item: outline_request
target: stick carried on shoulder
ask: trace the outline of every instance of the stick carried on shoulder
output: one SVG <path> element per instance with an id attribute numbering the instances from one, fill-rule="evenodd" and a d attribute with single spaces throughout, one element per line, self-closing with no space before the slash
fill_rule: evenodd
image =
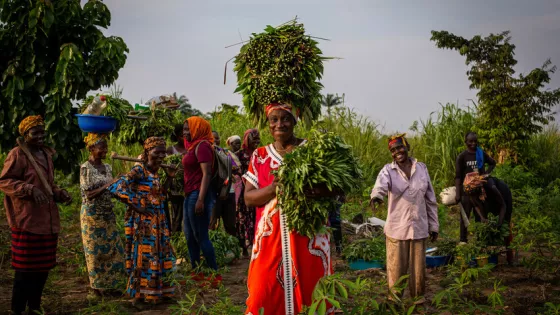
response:
<path id="1" fill-rule="evenodd" d="M 140 159 L 136 158 L 129 157 L 125 156 L 118 155 L 116 152 L 112 152 L 111 157 L 112 159 L 119 160 L 127 161 L 132 162 L 143 163 L 144 161 Z M 170 169 L 174 170 L 178 169 L 178 166 L 176 165 L 162 164 L 161 167 Z"/>

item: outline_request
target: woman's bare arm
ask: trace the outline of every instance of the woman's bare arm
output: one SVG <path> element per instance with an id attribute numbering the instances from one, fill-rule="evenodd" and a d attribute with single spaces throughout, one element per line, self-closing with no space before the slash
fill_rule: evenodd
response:
<path id="1" fill-rule="evenodd" d="M 277 179 L 270 185 L 260 189 L 258 189 L 249 182 L 245 182 L 245 193 L 244 191 L 245 204 L 250 207 L 255 207 L 265 205 L 269 201 L 276 197 Z"/>

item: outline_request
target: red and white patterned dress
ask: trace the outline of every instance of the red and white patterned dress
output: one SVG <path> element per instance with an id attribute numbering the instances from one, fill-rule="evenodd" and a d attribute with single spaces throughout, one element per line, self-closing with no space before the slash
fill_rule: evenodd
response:
<path id="1" fill-rule="evenodd" d="M 276 197 L 262 207 L 257 207 L 257 230 L 253 245 L 252 255 L 248 277 L 248 287 L 249 295 L 246 302 L 247 306 L 246 314 L 259 314 L 259 309 L 264 308 L 264 314 L 270 315 L 279 314 L 300 314 L 304 305 L 312 305 L 312 293 L 318 281 L 323 277 L 332 273 L 329 234 L 318 234 L 313 239 L 288 230 L 285 216 L 277 205 Z M 282 162 L 282 158 L 272 145 L 261 147 L 254 151 L 248 171 L 243 178 L 259 190 L 273 183 L 274 177 L 270 172 L 276 170 Z"/>

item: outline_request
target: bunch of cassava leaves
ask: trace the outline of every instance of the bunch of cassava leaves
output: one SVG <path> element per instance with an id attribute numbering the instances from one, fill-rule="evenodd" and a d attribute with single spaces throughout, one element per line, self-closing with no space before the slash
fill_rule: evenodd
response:
<path id="1" fill-rule="evenodd" d="M 181 112 L 163 108 L 157 108 L 153 110 L 148 108 L 140 111 L 136 116 L 145 119 L 127 119 L 120 129 L 117 140 L 121 144 L 129 145 L 135 143 L 142 144 L 147 137 L 156 136 L 166 136 L 173 133 L 174 125 L 182 122 Z"/>
<path id="2" fill-rule="evenodd" d="M 320 116 L 321 104 L 321 98 L 320 91 L 323 87 L 319 81 L 323 75 L 323 60 L 330 59 L 323 56 L 315 40 L 305 34 L 304 26 L 293 20 L 278 27 L 267 26 L 263 33 L 253 34 L 248 43 L 243 46 L 234 61 L 237 78 L 238 86 L 235 92 L 240 92 L 243 96 L 243 102 L 247 113 L 253 116 L 257 124 L 264 125 L 266 121 L 265 106 L 272 103 L 288 103 L 300 110 L 304 122 L 310 122 Z"/>
<path id="3" fill-rule="evenodd" d="M 314 187 L 324 185 L 331 191 L 340 193 L 348 192 L 357 187 L 362 174 L 357 161 L 349 145 L 345 144 L 341 138 L 330 132 L 324 133 L 312 129 L 310 138 L 306 144 L 299 147 L 292 153 L 284 156 L 283 162 L 274 174 L 278 176 L 279 182 L 278 204 L 282 211 L 286 215 L 288 227 L 300 234 L 312 237 L 314 234 L 324 232 L 329 210 L 336 206 L 335 196 L 331 197 L 312 198 L 306 196 L 305 191 Z"/>

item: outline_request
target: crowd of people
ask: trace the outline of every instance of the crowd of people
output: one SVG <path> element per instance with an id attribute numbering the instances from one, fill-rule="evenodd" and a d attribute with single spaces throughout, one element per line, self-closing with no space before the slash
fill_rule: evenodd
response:
<path id="1" fill-rule="evenodd" d="M 258 129 L 247 130 L 243 136 L 233 135 L 226 140 L 227 149 L 221 148 L 220 136 L 204 118 L 193 116 L 174 128 L 171 147 L 162 136 L 145 139 L 140 160 L 125 174 L 114 179 L 110 165 L 103 162 L 108 152 L 108 135 L 90 133 L 84 140 L 90 156 L 80 167 L 80 186 L 82 202 L 80 217 L 83 245 L 91 288 L 99 296 L 123 294 L 117 289 L 120 278 L 127 277 L 126 294 L 130 296 L 134 305 L 141 308 L 146 302 L 157 303 L 173 298 L 175 290 L 171 275 L 176 269 L 176 259 L 170 234 L 183 232 L 188 248 L 193 280 L 217 286 L 222 282 L 209 232 L 222 222 L 226 232 L 237 237 L 245 257 L 250 257 L 246 314 L 259 314 L 262 309 L 268 314 L 297 314 L 312 303 L 312 293 L 319 279 L 332 273 L 330 234 L 318 234 L 311 238 L 287 229 L 286 218 L 277 204 L 278 180 L 272 173 L 282 163 L 283 157 L 307 142 L 293 134 L 299 117 L 289 104 L 271 104 L 265 109 L 274 142 L 261 147 Z M 15 270 L 11 312 L 21 315 L 27 307 L 32 311 L 40 310 L 42 292 L 50 270 L 55 267 L 60 221 L 57 203 L 72 203 L 71 195 L 54 183 L 53 150 L 45 146 L 45 124 L 41 116 L 29 116 L 20 123 L 18 144 L 7 156 L 0 178 L 0 190 L 6 194 L 5 204 L 12 235 L 12 266 Z M 378 176 L 371 194 L 371 203 L 374 213 L 387 196 L 388 215 L 385 227 L 387 255 L 387 276 L 390 289 L 405 273 L 410 275 L 408 280 L 411 297 L 421 297 L 425 291 L 426 249 L 428 240 L 437 241 L 439 231 L 437 202 L 426 165 L 409 156 L 410 145 L 403 134 L 389 138 L 388 146 L 393 162 L 384 166 Z M 478 147 L 476 134 L 468 133 L 465 140 L 468 149 L 457 158 L 457 199 L 468 213 L 474 208 L 477 219 L 484 220 L 489 208 L 484 205 L 485 196 L 496 199 L 500 224 L 510 221 L 511 215 L 511 194 L 503 182 L 486 177 L 496 163 Z M 219 152 L 227 155 L 231 164 L 231 182 L 224 197 L 219 199 L 215 184 L 216 156 Z M 114 212 L 113 198 L 127 205 L 124 220 L 124 241 L 120 236 Z M 341 250 L 340 207 L 329 215 L 337 251 Z M 306 192 L 310 198 L 329 197 L 345 200 L 324 187 L 312 187 Z M 164 158 L 177 154 L 183 162 L 178 168 L 164 164 Z M 160 168 L 168 174 L 166 182 L 160 179 Z M 461 241 L 467 242 L 466 229 L 461 228 Z M 177 172 L 182 172 L 184 180 L 174 181 Z M 203 265 L 213 272 L 202 272 Z"/>

